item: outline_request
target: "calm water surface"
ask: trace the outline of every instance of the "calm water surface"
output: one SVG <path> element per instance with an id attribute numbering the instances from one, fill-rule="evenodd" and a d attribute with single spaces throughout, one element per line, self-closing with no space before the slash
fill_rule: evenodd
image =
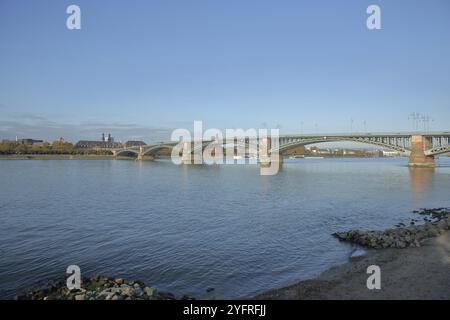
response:
<path id="1" fill-rule="evenodd" d="M 38 283 L 65 276 L 67 265 L 80 265 L 83 277 L 99 274 L 143 281 L 162 290 L 204 298 L 206 288 L 215 287 L 217 295 L 227 298 L 248 296 L 314 276 L 333 265 L 344 262 L 354 248 L 350 245 L 339 242 L 330 235 L 334 232 L 355 228 L 382 229 L 410 219 L 415 208 L 450 206 L 450 158 L 440 158 L 436 169 L 408 169 L 406 159 L 360 159 L 286 160 L 283 169 L 278 175 L 269 177 L 260 176 L 258 166 L 176 166 L 168 162 L 100 161 L 0 161 L 0 298 L 11 298 L 19 292 Z"/>

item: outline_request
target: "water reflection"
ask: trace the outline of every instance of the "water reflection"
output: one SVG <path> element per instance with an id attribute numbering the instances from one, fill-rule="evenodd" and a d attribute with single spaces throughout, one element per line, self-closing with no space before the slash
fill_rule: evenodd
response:
<path id="1" fill-rule="evenodd" d="M 416 168 L 410 167 L 409 170 L 410 181 L 411 185 L 411 189 L 413 193 L 413 197 L 414 201 L 419 203 L 427 197 L 428 193 L 432 188 L 434 182 L 435 174 L 435 168 Z"/>

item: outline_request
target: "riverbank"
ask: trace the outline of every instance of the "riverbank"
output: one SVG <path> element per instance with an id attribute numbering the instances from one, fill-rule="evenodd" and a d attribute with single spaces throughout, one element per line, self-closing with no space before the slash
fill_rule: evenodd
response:
<path id="1" fill-rule="evenodd" d="M 314 279 L 308 280 L 286 287 L 269 291 L 252 298 L 265 300 L 270 299 L 288 300 L 373 299 L 450 299 L 450 230 L 450 209 L 446 208 L 415 210 L 419 217 L 412 219 L 408 227 L 401 223 L 395 228 L 379 231 L 369 231 L 353 230 L 335 233 L 334 236 L 340 240 L 360 245 L 367 251 L 357 250 L 360 254 L 353 254 L 348 263 L 331 268 Z M 18 300 L 159 300 L 194 299 L 187 296 L 176 297 L 174 294 L 161 292 L 138 281 L 126 281 L 120 278 L 95 277 L 82 280 L 81 289 L 69 290 L 64 280 L 54 282 L 46 286 L 30 290 L 18 296 Z M 381 290 L 369 290 L 366 285 L 368 277 L 367 268 L 372 265 L 379 266 L 381 271 Z M 214 298 L 214 288 L 208 288 L 209 298 Z"/>
<path id="2" fill-rule="evenodd" d="M 18 155 L 0 155 L 0 160 L 110 160 L 115 159 L 112 155 L 80 155 L 50 154 L 40 154 Z M 123 157 L 119 157 L 116 159 L 121 159 Z M 129 158 L 124 158 L 125 159 L 131 159 Z"/>
<path id="3" fill-rule="evenodd" d="M 370 249 L 365 256 L 352 258 L 348 263 L 329 269 L 315 279 L 303 281 L 288 287 L 272 290 L 252 298 L 259 300 L 332 300 L 355 299 L 450 299 L 450 231 L 435 238 L 426 240 L 420 248 L 412 247 L 404 249 L 396 249 L 392 248 L 379 250 Z M 19 300 L 161 300 L 194 299 L 186 296 L 178 297 L 170 293 L 159 292 L 151 287 L 147 287 L 141 282 L 129 282 L 119 279 L 96 277 L 83 282 L 81 290 L 68 290 L 62 280 L 44 289 L 32 290 L 18 297 Z M 367 290 L 366 283 L 368 276 L 367 267 L 371 265 L 378 265 L 381 270 L 381 290 Z"/>
<path id="4" fill-rule="evenodd" d="M 378 299 L 450 299 L 450 232 L 444 230 L 442 221 L 450 219 L 448 215 L 433 222 L 427 221 L 423 226 L 409 227 L 413 230 L 420 230 L 417 234 L 417 238 L 412 240 L 409 246 L 398 246 L 396 240 L 385 238 L 385 242 L 394 244 L 386 247 L 379 246 L 378 241 L 387 232 L 361 232 L 355 237 L 348 237 L 348 239 L 359 244 L 366 243 L 366 247 L 379 249 L 367 249 L 366 254 L 362 256 L 351 258 L 349 262 L 329 269 L 314 279 L 303 281 L 287 287 L 268 291 L 255 297 L 255 299 L 305 300 Z M 376 265 L 380 267 L 381 273 L 381 290 L 369 290 L 366 285 L 369 275 L 366 268 L 371 265 Z M 399 237 L 403 237 L 405 228 L 399 227 L 397 233 Z M 431 230 L 427 238 L 423 238 L 423 230 Z M 342 240 L 343 232 L 336 236 Z M 344 234 L 351 234 L 355 231 L 351 231 Z M 432 222 L 434 227 L 429 227 Z M 440 229 L 436 231 L 438 224 Z M 447 224 L 446 230 L 450 228 Z M 376 239 L 375 243 L 371 239 Z M 394 232 L 392 228 L 390 232 Z"/>
<path id="5" fill-rule="evenodd" d="M 127 281 L 121 278 L 114 278 L 98 276 L 81 280 L 81 285 L 79 289 L 68 289 L 65 280 L 56 281 L 40 288 L 30 290 L 17 296 L 17 300 L 75 300 L 79 301 L 86 300 L 174 300 L 178 299 L 187 300 L 192 300 L 192 298 L 187 296 L 177 297 L 174 294 L 166 292 L 161 292 L 152 287 L 146 286 L 142 281 Z"/>

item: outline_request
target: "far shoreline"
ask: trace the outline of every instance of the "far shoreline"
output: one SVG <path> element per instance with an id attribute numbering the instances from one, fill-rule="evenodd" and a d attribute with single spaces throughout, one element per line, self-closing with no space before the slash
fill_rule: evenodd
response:
<path id="1" fill-rule="evenodd" d="M 118 157 L 116 158 L 112 155 L 102 155 L 88 154 L 84 155 L 80 154 L 72 154 L 74 155 L 68 154 L 27 154 L 19 155 L 15 154 L 13 155 L 0 155 L 0 160 L 107 160 L 124 159 L 128 159 L 132 160 L 132 158 L 124 157 Z"/>

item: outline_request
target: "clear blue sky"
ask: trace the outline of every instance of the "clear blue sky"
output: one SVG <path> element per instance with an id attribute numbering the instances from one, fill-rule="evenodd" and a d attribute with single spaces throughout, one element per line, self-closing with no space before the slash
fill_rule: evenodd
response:
<path id="1" fill-rule="evenodd" d="M 353 131 L 362 131 L 364 120 L 369 131 L 406 131 L 413 127 L 407 116 L 413 112 L 427 114 L 435 120 L 431 125 L 432 130 L 450 130 L 450 2 L 445 0 L 369 1 L 203 0 L 98 1 L 84 0 L 60 1 L 0 0 L 0 139 L 28 135 L 50 140 L 62 135 L 69 139 L 97 138 L 102 130 L 108 130 L 120 139 L 166 137 L 166 129 L 182 127 L 191 128 L 193 120 L 203 120 L 206 127 L 243 128 L 280 125 L 284 133 L 299 133 L 301 121 L 305 133 L 319 131 L 324 132 L 348 132 L 353 118 Z M 82 13 L 82 30 L 70 31 L 66 28 L 66 7 L 71 4 L 80 5 Z M 369 31 L 366 27 L 366 7 L 374 3 L 381 7 L 382 30 Z"/>

